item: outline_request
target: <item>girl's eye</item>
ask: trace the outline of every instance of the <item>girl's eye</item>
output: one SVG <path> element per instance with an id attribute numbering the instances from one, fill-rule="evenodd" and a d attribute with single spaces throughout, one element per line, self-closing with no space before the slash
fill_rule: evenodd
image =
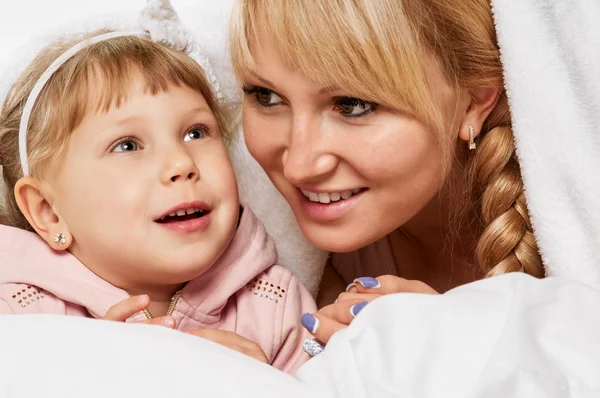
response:
<path id="1" fill-rule="evenodd" d="M 283 102 L 280 96 L 276 94 L 272 91 L 262 87 L 244 87 L 243 90 L 247 95 L 252 95 L 256 103 L 261 106 L 266 107 L 272 107 L 280 104 Z"/>
<path id="2" fill-rule="evenodd" d="M 334 109 L 340 112 L 341 115 L 348 118 L 358 118 L 363 117 L 373 112 L 377 109 L 378 105 L 377 104 L 352 97 L 338 97 L 334 99 Z"/>
<path id="3" fill-rule="evenodd" d="M 184 142 L 188 142 L 190 141 L 204 138 L 206 136 L 206 132 L 203 130 L 199 128 L 194 128 L 186 133 L 184 137 Z"/>
<path id="4" fill-rule="evenodd" d="M 118 142 L 112 147 L 111 152 L 128 152 L 137 151 L 141 148 L 140 147 L 136 142 L 128 138 Z"/>

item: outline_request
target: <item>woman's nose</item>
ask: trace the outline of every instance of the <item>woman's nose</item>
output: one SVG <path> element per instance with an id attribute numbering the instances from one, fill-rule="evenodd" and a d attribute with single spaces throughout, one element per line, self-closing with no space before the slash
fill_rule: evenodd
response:
<path id="1" fill-rule="evenodd" d="M 289 142 L 282 155 L 283 171 L 285 177 L 293 184 L 302 184 L 313 183 L 333 172 L 338 164 L 338 157 L 334 155 L 323 131 L 320 123 L 304 119 L 293 122 L 291 137 Z"/>

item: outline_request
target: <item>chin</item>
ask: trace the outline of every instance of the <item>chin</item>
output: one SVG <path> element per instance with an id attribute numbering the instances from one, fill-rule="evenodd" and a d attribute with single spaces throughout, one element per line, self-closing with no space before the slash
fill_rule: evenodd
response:
<path id="1" fill-rule="evenodd" d="M 321 249 L 329 252 L 340 253 L 351 252 L 362 248 L 379 239 L 379 237 L 372 237 L 362 234 L 356 234 L 356 229 L 348 227 L 329 227 L 311 224 L 300 223 L 300 227 L 306 239 L 315 246 Z"/>

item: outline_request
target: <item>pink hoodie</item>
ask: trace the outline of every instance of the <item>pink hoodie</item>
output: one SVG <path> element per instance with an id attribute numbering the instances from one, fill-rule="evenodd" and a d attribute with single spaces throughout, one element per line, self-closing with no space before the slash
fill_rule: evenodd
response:
<path id="1" fill-rule="evenodd" d="M 177 330 L 186 331 L 206 328 L 233 331 L 260 345 L 272 365 L 288 373 L 294 373 L 309 357 L 302 349 L 304 339 L 310 337 L 299 324 L 302 313 L 316 311 L 314 300 L 301 283 L 286 269 L 275 264 L 277 257 L 275 246 L 262 224 L 250 210 L 245 208 L 238 229 L 231 243 L 217 263 L 201 276 L 186 284 L 173 313 L 177 323 Z M 102 318 L 111 306 L 129 297 L 127 293 L 95 275 L 70 253 L 54 251 L 36 234 L 19 229 L 0 225 L 0 314 L 24 314 L 47 313 Z M 146 319 L 142 313 L 138 313 L 127 321 L 134 321 Z"/>

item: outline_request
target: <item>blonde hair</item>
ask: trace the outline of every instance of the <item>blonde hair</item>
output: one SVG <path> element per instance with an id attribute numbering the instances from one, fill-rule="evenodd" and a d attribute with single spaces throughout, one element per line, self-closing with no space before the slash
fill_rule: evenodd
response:
<path id="1" fill-rule="evenodd" d="M 251 50 L 261 45 L 258 35 L 263 34 L 277 50 L 283 61 L 318 83 L 338 86 L 360 98 L 400 109 L 430 126 L 439 136 L 446 162 L 454 156 L 454 144 L 443 135 L 443 116 L 427 81 L 427 68 L 432 55 L 437 60 L 447 81 L 458 94 L 481 88 L 495 87 L 502 78 L 502 69 L 491 10 L 488 0 L 403 0 L 238 0 L 232 16 L 230 35 L 231 55 L 235 73 L 243 80 L 256 69 Z M 516 157 L 507 98 L 503 91 L 498 103 L 486 121 L 478 139 L 478 148 L 470 157 L 466 174 L 476 198 L 474 202 L 480 208 L 483 231 L 476 248 L 476 261 L 488 276 L 514 271 L 523 271 L 539 277 L 545 275 L 527 211 L 519 165 Z"/>
<path id="2" fill-rule="evenodd" d="M 145 82 L 147 92 L 153 95 L 166 91 L 171 87 L 185 85 L 203 95 L 214 114 L 225 139 L 229 137 L 229 119 L 217 102 L 202 67 L 187 55 L 146 39 L 133 36 L 125 36 L 102 41 L 85 48 L 72 57 L 55 72 L 40 94 L 32 111 L 27 135 L 28 157 L 31 175 L 39 179 L 46 177 L 59 164 L 71 133 L 89 112 L 106 111 L 112 106 L 118 106 L 128 99 L 134 78 L 141 75 Z M 81 40 L 107 32 L 105 30 L 58 42 L 42 50 L 12 86 L 3 105 L 0 117 L 0 153 L 3 159 L 3 175 L 5 186 L 4 208 L 0 215 L 0 223 L 34 231 L 18 208 L 14 194 L 14 186 L 23 175 L 18 150 L 18 132 L 23 108 L 32 89 L 44 71 L 64 52 Z"/>

